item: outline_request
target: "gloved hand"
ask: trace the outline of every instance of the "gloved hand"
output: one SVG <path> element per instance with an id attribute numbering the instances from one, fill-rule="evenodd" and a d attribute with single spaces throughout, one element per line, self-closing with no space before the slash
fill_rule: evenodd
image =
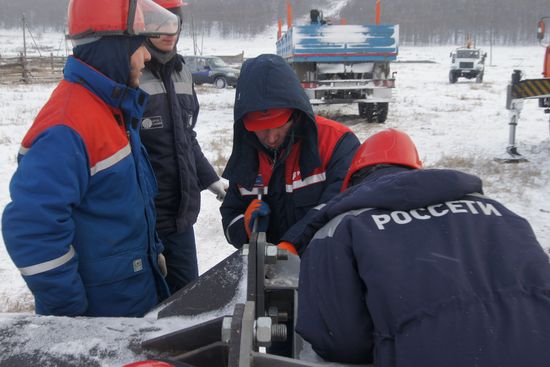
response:
<path id="1" fill-rule="evenodd" d="M 160 253 L 157 260 L 159 268 L 161 273 L 164 278 L 166 277 L 168 272 L 167 269 L 166 260 L 163 254 L 161 253 Z"/>
<path id="2" fill-rule="evenodd" d="M 280 249 L 288 251 L 290 254 L 295 255 L 297 256 L 298 254 L 293 244 L 289 242 L 285 241 L 282 241 L 276 246 Z"/>
<path id="3" fill-rule="evenodd" d="M 224 199 L 228 188 L 228 185 L 220 179 L 220 180 L 217 181 L 208 186 L 208 190 L 215 194 L 218 201 L 223 202 Z"/>
<path id="4" fill-rule="evenodd" d="M 268 218 L 270 211 L 269 205 L 263 201 L 259 199 L 254 199 L 249 205 L 245 212 L 244 217 L 244 221 L 245 229 L 249 239 L 251 236 L 255 219 L 258 218 L 258 224 L 256 230 L 258 232 L 264 232 L 267 230 Z"/>

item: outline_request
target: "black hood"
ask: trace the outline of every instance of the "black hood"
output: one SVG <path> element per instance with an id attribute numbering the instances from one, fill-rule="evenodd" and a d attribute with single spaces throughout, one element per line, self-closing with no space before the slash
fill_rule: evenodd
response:
<path id="1" fill-rule="evenodd" d="M 73 53 L 75 57 L 83 61 L 114 81 L 121 84 L 127 84 L 130 73 L 130 60 L 131 56 L 145 41 L 146 37 L 110 36 L 104 36 L 96 41 L 77 46 L 73 48 Z"/>
<path id="2" fill-rule="evenodd" d="M 249 112 L 266 110 L 272 108 L 289 108 L 301 111 L 302 118 L 296 122 L 305 125 L 299 127 L 302 143 L 302 151 L 300 155 L 300 168 L 303 176 L 307 176 L 310 172 L 321 164 L 320 156 L 318 148 L 318 136 L 314 113 L 308 98 L 295 73 L 282 57 L 270 54 L 265 54 L 249 60 L 243 64 L 237 84 L 234 108 L 234 128 L 233 149 L 225 170 L 222 176 L 230 181 L 234 181 L 249 189 L 253 186 L 258 169 L 258 160 L 256 147 L 252 142 L 256 139 L 253 133 L 245 130 L 242 118 Z"/>

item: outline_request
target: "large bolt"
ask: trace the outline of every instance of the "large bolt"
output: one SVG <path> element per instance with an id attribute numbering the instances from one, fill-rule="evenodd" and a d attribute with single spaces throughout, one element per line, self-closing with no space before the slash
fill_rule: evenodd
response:
<path id="1" fill-rule="evenodd" d="M 274 306 L 272 306 L 268 308 L 267 315 L 272 318 L 273 322 L 276 324 L 280 322 L 284 322 L 288 321 L 288 313 L 286 312 L 279 312 L 278 308 Z"/>
<path id="2" fill-rule="evenodd" d="M 280 260 L 287 260 L 288 258 L 288 250 L 281 249 L 277 248 L 278 251 L 277 255 L 277 259 Z"/>
<path id="3" fill-rule="evenodd" d="M 272 327 L 272 321 L 270 317 L 259 317 L 256 321 L 256 339 L 259 347 L 260 346 L 266 347 L 271 345 Z"/>
<path id="4" fill-rule="evenodd" d="M 256 321 L 256 338 L 258 346 L 262 347 L 266 347 L 270 346 L 272 341 L 277 342 L 286 341 L 287 337 L 287 329 L 286 325 L 282 324 L 273 324 L 270 317 L 259 317 Z"/>
<path id="5" fill-rule="evenodd" d="M 288 251 L 279 249 L 277 246 L 273 245 L 267 245 L 265 248 L 265 263 L 268 264 L 275 264 L 277 260 L 287 260 L 288 258 Z"/>
<path id="6" fill-rule="evenodd" d="M 277 260 L 278 249 L 277 246 L 272 245 L 269 245 L 265 246 L 265 257 L 264 259 L 266 264 L 275 264 Z"/>

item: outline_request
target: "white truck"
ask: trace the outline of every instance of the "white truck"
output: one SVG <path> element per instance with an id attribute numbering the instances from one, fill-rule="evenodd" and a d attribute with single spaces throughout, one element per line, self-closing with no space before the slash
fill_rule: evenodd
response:
<path id="1" fill-rule="evenodd" d="M 450 53 L 451 61 L 451 65 L 449 73 L 449 83 L 456 83 L 459 77 L 470 79 L 475 78 L 477 83 L 482 83 L 485 69 L 485 61 L 487 54 L 483 52 L 478 48 L 472 48 L 471 46 L 461 47 L 456 49 Z"/>

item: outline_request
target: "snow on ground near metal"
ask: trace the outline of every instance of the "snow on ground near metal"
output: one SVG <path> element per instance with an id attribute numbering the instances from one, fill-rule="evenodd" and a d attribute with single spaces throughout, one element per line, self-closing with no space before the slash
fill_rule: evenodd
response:
<path id="1" fill-rule="evenodd" d="M 527 78 L 537 78 L 541 75 L 543 52 L 542 47 L 494 47 L 492 55 L 492 65 L 487 66 L 483 85 L 462 79 L 456 84 L 448 84 L 449 52 L 455 46 L 416 48 L 404 46 L 400 50 L 399 61 L 430 60 L 435 63 L 397 63 L 392 66 L 392 71 L 396 71 L 396 88 L 386 124 L 367 124 L 357 116 L 357 106 L 327 106 L 317 109 L 318 113 L 345 123 L 358 135 L 361 141 L 384 128 L 393 127 L 408 132 L 417 144 L 422 159 L 427 167 L 454 168 L 478 175 L 484 180 L 485 194 L 502 202 L 512 210 L 529 220 L 542 246 L 547 250 L 550 246 L 550 147 L 548 115 L 544 114 L 535 101 L 526 101 L 519 123 L 517 134 L 518 149 L 530 162 L 519 164 L 499 164 L 493 158 L 504 155 L 508 137 L 508 112 L 505 108 L 506 86 L 514 69 L 521 69 Z M 49 96 L 55 85 L 0 85 L 0 210 L 9 202 L 8 183 L 16 167 L 16 155 L 23 136 L 40 108 Z M 205 154 L 221 173 L 232 147 L 232 136 L 234 89 L 218 90 L 205 85 L 197 88 L 201 110 L 196 130 Z M 218 202 L 209 191 L 202 193 L 202 209 L 195 228 L 197 241 L 200 273 L 204 272 L 234 251 L 233 247 L 227 244 L 222 231 Z M 0 243 L 0 313 L 0 325 L 14 318 L 26 318 L 33 309 L 33 298 L 5 250 Z M 204 54 L 229 55 L 245 51 L 245 57 L 254 57 L 261 53 L 275 53 L 275 30 L 256 38 L 231 40 L 215 38 L 204 38 Z M 78 324 L 80 319 L 74 319 L 74 339 L 84 337 L 95 330 L 103 343 L 115 342 L 120 334 L 101 331 L 111 327 L 128 329 L 126 336 L 141 332 L 151 326 L 151 319 L 98 319 L 93 329 Z M 0 41 L 0 54 L 8 53 L 6 47 L 20 46 L 15 40 L 17 33 L 13 31 L 0 32 L 0 39 L 10 39 L 9 45 Z M 59 46 L 61 34 L 49 33 L 41 36 L 42 42 L 50 42 L 52 50 Z M 191 53 L 191 41 L 182 38 L 178 46 L 182 53 Z M 61 328 L 72 320 L 60 317 L 57 322 Z M 41 322 L 50 322 L 51 318 L 40 318 Z M 164 329 L 162 323 L 154 326 Z M 90 340 L 88 347 L 95 342 Z"/>

